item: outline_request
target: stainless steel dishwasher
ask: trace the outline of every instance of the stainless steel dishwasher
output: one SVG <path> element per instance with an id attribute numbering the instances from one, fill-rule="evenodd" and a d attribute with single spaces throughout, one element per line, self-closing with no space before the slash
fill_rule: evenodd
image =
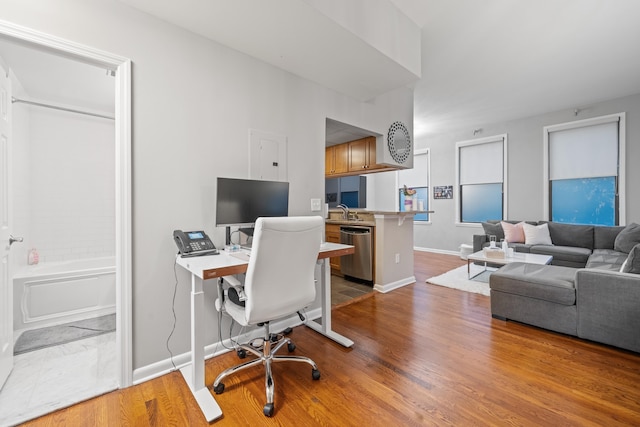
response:
<path id="1" fill-rule="evenodd" d="M 373 281 L 372 242 L 372 236 L 371 227 L 361 226 L 340 226 L 340 243 L 345 244 L 352 245 L 356 248 L 353 254 L 344 256 L 340 258 L 341 271 L 344 275 L 368 281 Z"/>

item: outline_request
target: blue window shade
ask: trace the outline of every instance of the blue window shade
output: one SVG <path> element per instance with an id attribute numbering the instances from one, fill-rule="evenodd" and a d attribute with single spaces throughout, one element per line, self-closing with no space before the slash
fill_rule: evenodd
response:
<path id="1" fill-rule="evenodd" d="M 584 178 L 555 180 L 551 181 L 551 221 L 558 222 L 576 224 L 598 225 L 613 226 L 616 222 L 615 214 L 616 210 L 616 177 L 602 177 L 600 178 Z"/>
<path id="2" fill-rule="evenodd" d="M 350 191 L 346 192 L 341 192 L 341 203 L 345 205 L 350 208 L 359 208 L 358 192 L 356 191 Z"/>
<path id="3" fill-rule="evenodd" d="M 503 210 L 502 183 L 494 183 L 490 184 L 473 184 L 461 186 L 461 218 L 462 222 L 483 222 L 489 220 L 502 220 Z"/>
<path id="4" fill-rule="evenodd" d="M 429 210 L 428 203 L 428 187 L 412 187 L 418 192 L 412 197 L 423 201 L 423 207 L 425 211 Z M 399 189 L 399 195 L 400 193 L 399 202 L 399 211 L 405 211 L 405 197 L 403 189 Z M 429 214 L 424 213 L 414 215 L 414 221 L 429 221 Z"/>

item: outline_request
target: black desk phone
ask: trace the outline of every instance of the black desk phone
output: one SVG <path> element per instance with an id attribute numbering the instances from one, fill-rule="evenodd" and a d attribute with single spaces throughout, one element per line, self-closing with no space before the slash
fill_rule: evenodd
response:
<path id="1" fill-rule="evenodd" d="M 184 257 L 219 254 L 210 238 L 202 231 L 189 231 L 185 232 L 180 230 L 174 230 L 173 234 L 175 242 L 179 250 L 180 254 Z"/>

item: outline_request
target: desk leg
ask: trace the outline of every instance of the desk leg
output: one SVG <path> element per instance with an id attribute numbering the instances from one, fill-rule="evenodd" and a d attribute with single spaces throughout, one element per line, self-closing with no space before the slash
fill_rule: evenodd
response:
<path id="1" fill-rule="evenodd" d="M 320 281 L 321 303 L 321 324 L 314 320 L 310 320 L 305 324 L 312 329 L 346 347 L 351 347 L 354 343 L 353 341 L 333 331 L 331 327 L 331 279 L 329 259 L 328 258 L 320 261 Z"/>
<path id="2" fill-rule="evenodd" d="M 203 281 L 196 276 L 192 274 L 191 309 L 191 364 L 180 369 L 183 376 L 199 406 L 208 422 L 210 422 L 222 416 L 222 412 L 210 391 L 205 385 L 204 333 L 203 325 L 205 320 L 204 315 L 204 304 Z"/>

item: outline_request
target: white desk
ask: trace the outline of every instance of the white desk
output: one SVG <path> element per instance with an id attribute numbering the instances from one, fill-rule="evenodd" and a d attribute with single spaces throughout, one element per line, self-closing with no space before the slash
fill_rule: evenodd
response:
<path id="1" fill-rule="evenodd" d="M 191 304 L 191 364 L 181 368 L 181 372 L 190 389 L 208 422 L 215 420 L 221 416 L 222 412 L 209 389 L 205 386 L 205 328 L 203 283 L 207 280 L 246 272 L 248 265 L 248 261 L 221 251 L 219 255 L 213 255 L 198 257 L 178 257 L 177 264 L 189 271 L 192 277 Z M 306 325 L 346 347 L 352 347 L 353 341 L 333 331 L 331 327 L 331 293 L 329 257 L 341 256 L 354 253 L 354 247 L 335 243 L 322 243 L 318 257 L 318 261 L 321 265 L 320 281 L 321 303 L 321 324 L 311 319 Z"/>

